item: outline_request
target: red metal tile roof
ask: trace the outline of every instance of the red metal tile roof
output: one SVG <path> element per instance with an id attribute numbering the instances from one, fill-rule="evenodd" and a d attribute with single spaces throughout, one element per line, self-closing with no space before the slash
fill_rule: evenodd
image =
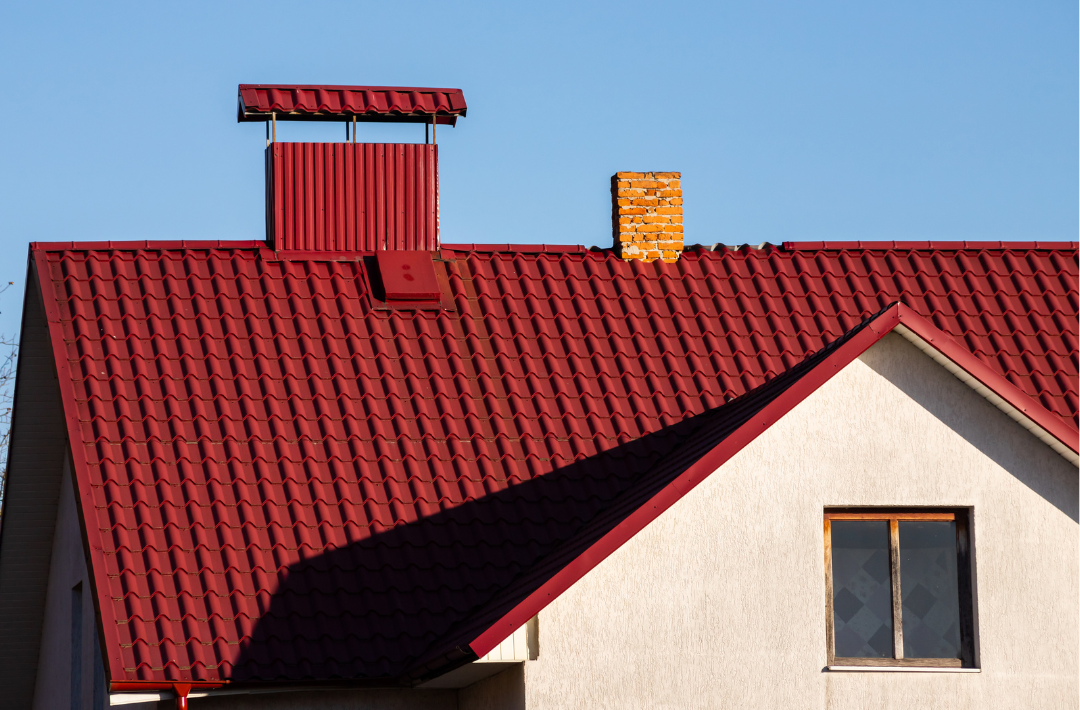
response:
<path id="1" fill-rule="evenodd" d="M 404 87 L 240 84 L 238 90 L 238 122 L 265 121 L 275 112 L 277 120 L 338 120 L 355 117 L 359 121 L 431 122 L 431 116 L 438 116 L 438 123 L 455 124 L 457 116 L 466 116 L 467 107 L 461 89 Z"/>
<path id="2" fill-rule="evenodd" d="M 885 246 L 695 250 L 673 264 L 625 262 L 604 251 L 444 251 L 435 263 L 453 296 L 455 311 L 380 310 L 369 291 L 375 258 L 344 254 L 288 259 L 259 247 L 133 248 L 35 245 L 33 254 L 52 331 L 113 681 L 409 679 L 469 658 L 506 618 L 654 496 L 663 495 L 714 444 L 754 418 L 891 303 L 901 301 L 1074 431 L 1077 417 L 1077 245 L 919 248 Z"/>

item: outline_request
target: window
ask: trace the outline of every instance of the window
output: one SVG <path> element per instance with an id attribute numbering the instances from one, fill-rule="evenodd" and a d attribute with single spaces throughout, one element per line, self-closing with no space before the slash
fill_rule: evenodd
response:
<path id="1" fill-rule="evenodd" d="M 850 666 L 974 667 L 973 619 L 967 510 L 919 511 L 862 509 L 858 510 L 826 510 L 824 520 L 826 586 L 829 605 L 827 616 L 828 666 Z"/>

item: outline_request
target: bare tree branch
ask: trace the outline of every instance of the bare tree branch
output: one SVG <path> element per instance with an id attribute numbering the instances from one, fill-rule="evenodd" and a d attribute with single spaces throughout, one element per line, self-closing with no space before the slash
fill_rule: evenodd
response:
<path id="1" fill-rule="evenodd" d="M 6 487 L 7 472 L 14 390 L 17 368 L 18 341 L 16 336 L 0 335 L 0 503 L 2 503 Z M 9 282 L 0 288 L 0 294 L 4 294 L 14 283 Z"/>
<path id="2" fill-rule="evenodd" d="M 11 419 L 17 359 L 17 344 L 14 338 L 9 336 L 0 336 L 0 502 L 2 502 L 6 484 L 6 477 L 8 465 Z"/>

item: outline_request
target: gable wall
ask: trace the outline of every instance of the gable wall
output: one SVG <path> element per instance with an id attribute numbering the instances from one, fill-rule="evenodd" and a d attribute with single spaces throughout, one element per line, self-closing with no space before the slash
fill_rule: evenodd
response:
<path id="1" fill-rule="evenodd" d="M 836 376 L 545 609 L 539 616 L 539 659 L 525 664 L 528 710 L 556 708 L 707 708 L 711 707 L 910 708 L 1075 707 L 1078 689 L 1078 480 L 1075 468 L 899 336 L 892 333 Z M 835 505 L 972 506 L 978 673 L 826 672 L 822 508 Z"/>
<path id="2" fill-rule="evenodd" d="M 107 691 L 103 666 L 100 654 L 91 583 L 86 564 L 69 464 L 65 464 L 61 485 L 51 561 L 33 708 L 43 710 L 66 708 L 86 710 L 100 710 L 108 706 Z M 77 661 L 73 656 L 73 618 L 81 618 L 81 653 Z M 78 695 L 72 703 L 72 661 L 79 663 L 78 681 L 75 691 Z M 81 612 L 75 617 L 73 588 L 81 583 Z"/>
<path id="3" fill-rule="evenodd" d="M 35 271 L 31 268 L 28 275 L 23 314 L 6 487 L 0 538 L 0 689 L 0 708 L 26 708 L 31 706 L 35 684 L 53 539 L 66 446 L 66 439 L 59 392 L 48 330 Z"/>

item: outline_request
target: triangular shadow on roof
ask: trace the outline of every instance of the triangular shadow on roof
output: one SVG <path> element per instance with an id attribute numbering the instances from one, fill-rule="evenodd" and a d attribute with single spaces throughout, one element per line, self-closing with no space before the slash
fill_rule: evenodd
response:
<path id="1" fill-rule="evenodd" d="M 803 362 L 752 391 L 717 408 L 683 420 L 657 432 L 494 493 L 291 565 L 227 676 L 232 682 L 325 680 L 335 678 L 356 683 L 410 685 L 444 673 L 477 657 L 468 645 L 570 565 L 590 569 L 612 550 L 597 553 L 594 545 L 663 492 L 681 497 L 692 485 L 674 493 L 672 484 L 694 464 L 732 435 L 873 320 L 875 315 Z"/>

